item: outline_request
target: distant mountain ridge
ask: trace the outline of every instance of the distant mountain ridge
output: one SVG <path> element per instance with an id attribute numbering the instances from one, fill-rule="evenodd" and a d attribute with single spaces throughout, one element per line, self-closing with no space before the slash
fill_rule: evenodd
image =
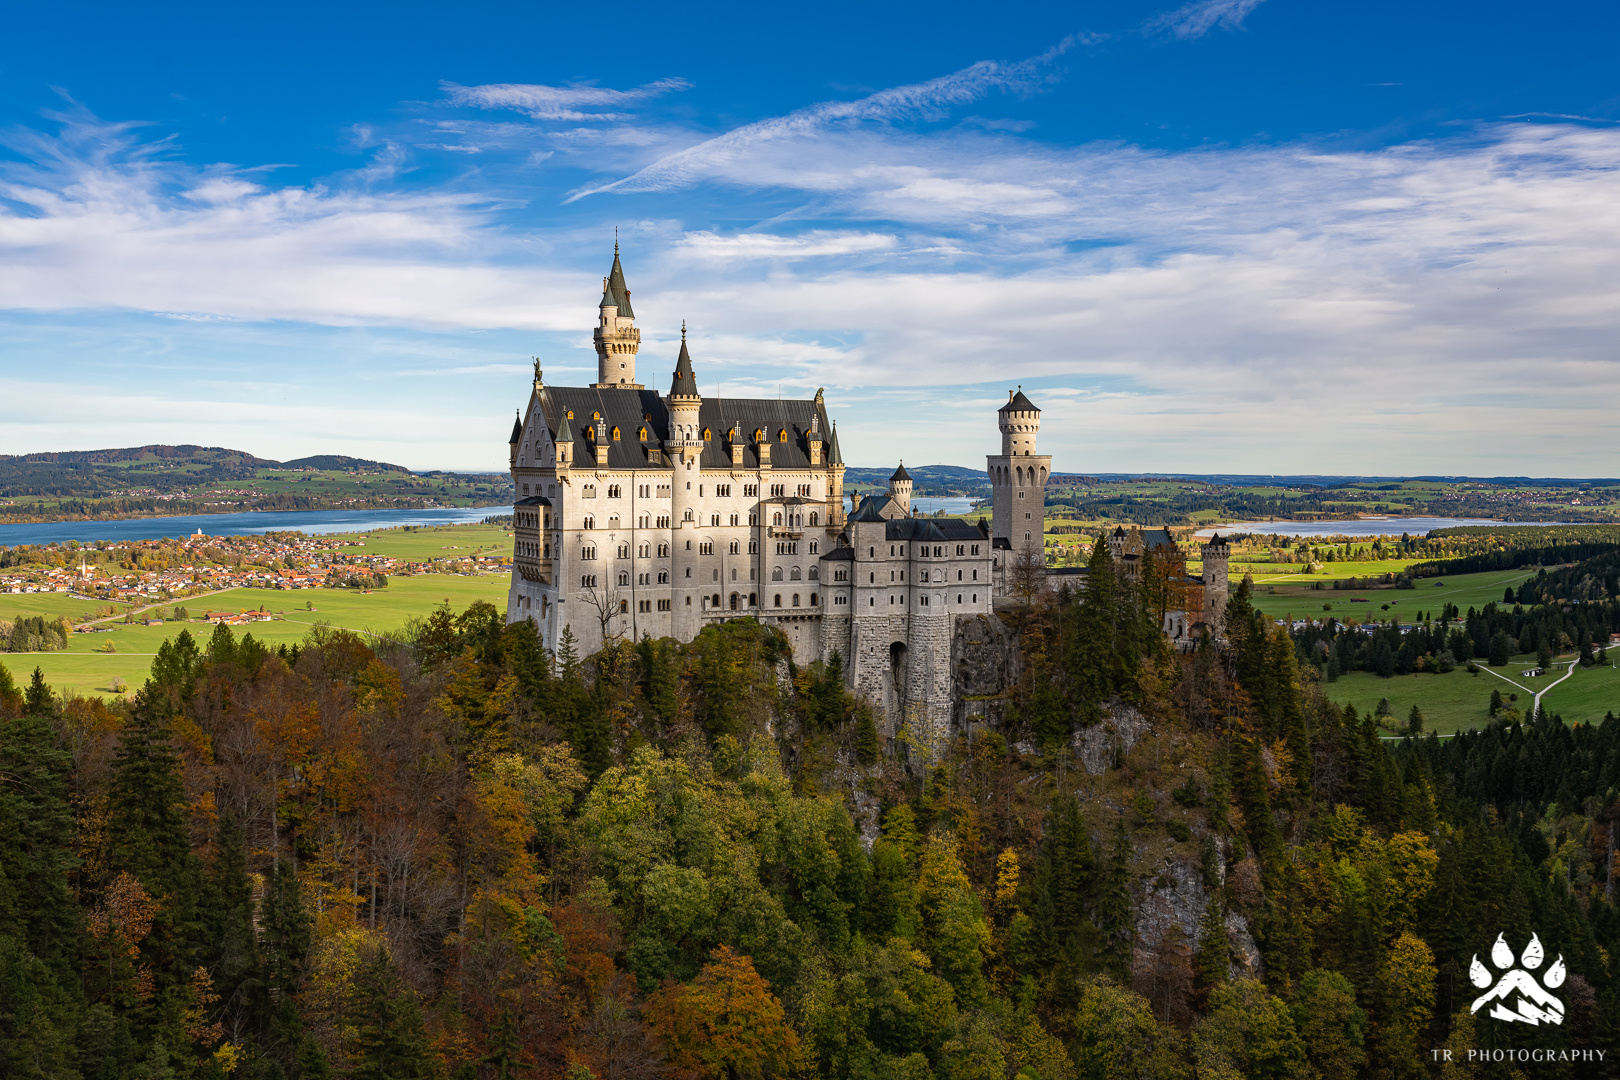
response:
<path id="1" fill-rule="evenodd" d="M 137 447 L 80 451 L 41 452 L 17 455 L 0 455 L 0 498 L 36 497 L 98 499 L 136 490 L 164 494 L 212 484 L 240 484 L 255 480 L 264 470 L 312 470 L 353 473 L 365 472 L 413 475 L 406 467 L 340 455 L 312 455 L 282 463 L 235 449 L 194 445 L 153 445 Z"/>
<path id="2" fill-rule="evenodd" d="M 341 455 L 313 455 L 288 461 L 261 458 L 239 450 L 190 444 L 174 445 L 152 444 L 140 447 L 83 451 L 40 452 L 20 455 L 0 455 L 0 465 L 10 462 L 68 464 L 110 464 L 151 460 L 164 463 L 179 461 L 237 465 L 256 468 L 310 468 L 329 471 L 350 471 L 371 470 L 411 472 L 407 467 Z"/>

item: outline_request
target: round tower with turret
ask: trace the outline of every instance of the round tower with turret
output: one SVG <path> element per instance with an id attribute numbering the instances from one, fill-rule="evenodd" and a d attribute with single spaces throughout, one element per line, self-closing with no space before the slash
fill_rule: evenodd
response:
<path id="1" fill-rule="evenodd" d="M 1229 590 L 1228 563 L 1230 544 L 1217 533 L 1204 545 L 1202 557 L 1202 571 L 1204 598 L 1203 622 L 1212 635 L 1220 635 L 1224 629 L 1224 619 Z"/>
<path id="2" fill-rule="evenodd" d="M 911 516 L 911 500 L 913 484 L 912 478 L 905 469 L 902 461 L 897 469 L 889 479 L 889 495 L 901 508 L 904 516 Z"/>
<path id="3" fill-rule="evenodd" d="M 1031 557 L 1044 552 L 1044 488 L 1050 474 L 1051 456 L 1038 454 L 1037 440 L 1040 424 L 1040 411 L 1020 389 L 1009 391 L 1009 400 L 998 412 L 998 426 L 1002 436 L 1001 454 L 987 456 L 987 468 L 992 484 L 992 537 L 996 547 L 1015 552 L 1032 552 Z"/>
<path id="4" fill-rule="evenodd" d="M 668 400 L 670 434 L 667 451 L 672 469 L 672 622 L 675 636 L 684 641 L 695 637 L 701 626 L 701 599 L 698 576 L 699 523 L 697 517 L 701 495 L 696 489 L 701 482 L 701 456 L 705 444 L 700 421 L 701 402 L 686 341 L 686 329 L 683 321 L 681 346 Z"/>
<path id="5" fill-rule="evenodd" d="M 640 332 L 634 323 L 634 315 L 620 260 L 617 241 L 610 276 L 604 279 L 604 290 L 599 306 L 599 324 L 592 335 L 599 362 L 597 388 L 642 389 L 636 381 L 636 357 L 639 350 Z"/>

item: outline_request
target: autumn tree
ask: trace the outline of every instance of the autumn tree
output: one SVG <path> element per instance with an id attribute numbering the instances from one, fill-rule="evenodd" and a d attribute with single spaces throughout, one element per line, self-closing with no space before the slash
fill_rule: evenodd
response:
<path id="1" fill-rule="evenodd" d="M 720 1080 L 731 1077 L 768 1077 L 786 1072 L 799 1055 L 799 1037 L 788 1023 L 780 1002 L 771 994 L 768 983 L 756 973 L 752 960 L 723 945 L 717 948 L 691 985 L 668 983 L 649 998 L 644 1010 L 650 1029 L 663 1041 L 675 1066 L 699 1075 Z"/>

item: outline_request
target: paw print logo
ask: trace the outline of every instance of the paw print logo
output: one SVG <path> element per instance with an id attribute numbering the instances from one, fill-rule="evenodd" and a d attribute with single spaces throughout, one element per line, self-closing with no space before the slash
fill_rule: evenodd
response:
<path id="1" fill-rule="evenodd" d="M 1514 953 L 1500 932 L 1490 954 L 1491 964 L 1502 973 L 1492 986 L 1493 973 L 1474 955 L 1469 972 L 1471 981 L 1476 988 L 1489 990 L 1473 1002 L 1471 1012 L 1476 1014 L 1487 1005 L 1492 1005 L 1488 1015 L 1493 1018 L 1510 1022 L 1523 1022 L 1537 1027 L 1540 1023 L 1561 1024 L 1564 1016 L 1564 1004 L 1549 992 L 1561 986 L 1565 980 L 1566 970 L 1561 954 L 1539 982 L 1533 974 L 1545 960 L 1544 948 L 1534 933 L 1515 967 Z"/>

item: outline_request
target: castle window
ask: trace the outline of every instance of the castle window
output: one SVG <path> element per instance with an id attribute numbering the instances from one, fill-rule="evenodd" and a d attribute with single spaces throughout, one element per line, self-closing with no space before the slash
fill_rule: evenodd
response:
<path id="1" fill-rule="evenodd" d="M 685 606 L 691 606 L 691 597 L 689 596 L 685 598 Z"/>
<path id="2" fill-rule="evenodd" d="M 720 514 L 711 514 L 711 527 L 717 527 L 720 525 Z"/>
<path id="3" fill-rule="evenodd" d="M 920 580 L 923 582 L 928 582 L 930 579 L 929 572 L 925 570 L 921 571 L 921 575 Z"/>
<path id="4" fill-rule="evenodd" d="M 684 574 L 685 578 L 691 578 L 691 568 L 687 567 Z"/>
<path id="5" fill-rule="evenodd" d="M 694 513 L 691 509 L 687 509 L 684 513 L 683 521 L 694 521 Z"/>
<path id="6" fill-rule="evenodd" d="M 731 526 L 735 526 L 739 525 L 739 515 L 734 513 L 729 516 L 729 523 Z"/>
<path id="7" fill-rule="evenodd" d="M 812 540 L 809 544 L 809 554 L 817 554 L 819 550 L 819 542 Z"/>
<path id="8" fill-rule="evenodd" d="M 962 594 L 958 594 L 957 601 L 958 605 L 962 603 Z"/>
<path id="9" fill-rule="evenodd" d="M 582 519 L 582 527 L 587 530 L 594 529 L 594 517 L 587 515 Z"/>
<path id="10" fill-rule="evenodd" d="M 774 594 L 773 606 L 779 609 L 782 605 L 782 599 L 781 594 Z"/>
<path id="11" fill-rule="evenodd" d="M 642 513 L 637 520 L 639 528 L 646 528 L 650 527 L 650 516 Z"/>
<path id="12" fill-rule="evenodd" d="M 668 544 L 658 544 L 658 557 L 663 558 L 669 556 L 670 552 Z"/>
<path id="13" fill-rule="evenodd" d="M 600 411 L 593 411 L 592 416 L 592 420 L 595 421 L 601 419 L 601 415 Z"/>
<path id="14" fill-rule="evenodd" d="M 797 566 L 791 567 L 790 576 L 790 580 L 801 580 L 801 569 Z"/>
<path id="15" fill-rule="evenodd" d="M 792 595 L 791 602 L 792 600 L 791 606 L 796 608 L 800 606 L 800 594 L 796 593 Z"/>
<path id="16" fill-rule="evenodd" d="M 809 522 L 810 526 L 814 527 L 818 525 L 819 518 L 817 512 L 812 512 L 809 517 Z"/>
<path id="17" fill-rule="evenodd" d="M 705 427 L 702 432 L 702 439 L 705 441 L 710 441 L 712 436 L 711 428 Z"/>
<path id="18" fill-rule="evenodd" d="M 925 595 L 920 598 L 920 606 L 928 606 L 929 598 Z"/>
<path id="19" fill-rule="evenodd" d="M 977 597 L 975 592 L 973 595 L 972 593 L 972 602 L 976 604 L 977 600 Z"/>
<path id="20" fill-rule="evenodd" d="M 746 484 L 744 487 L 744 497 L 754 498 L 758 496 L 758 484 Z"/>
<path id="21" fill-rule="evenodd" d="M 596 486 L 593 484 L 584 484 L 581 490 L 581 497 L 586 498 L 593 499 L 597 497 Z"/>
<path id="22" fill-rule="evenodd" d="M 813 566 L 809 570 L 808 576 L 810 580 L 819 580 L 819 567 Z"/>
<path id="23" fill-rule="evenodd" d="M 672 599 L 660 599 L 656 601 L 657 611 L 668 611 L 672 610 Z"/>
<path id="24" fill-rule="evenodd" d="M 699 554 L 704 555 L 713 555 L 713 542 L 704 542 L 699 544 Z"/>
<path id="25" fill-rule="evenodd" d="M 748 603 L 750 607 L 757 606 L 757 594 L 751 592 L 749 595 Z"/>
<path id="26" fill-rule="evenodd" d="M 758 513 L 751 511 L 748 515 L 748 526 L 757 526 L 758 522 Z"/>
<path id="27" fill-rule="evenodd" d="M 772 569 L 772 581 L 779 581 L 783 580 L 783 571 L 781 567 L 776 567 Z"/>
<path id="28" fill-rule="evenodd" d="M 609 485 L 607 497 L 611 499 L 617 499 L 622 497 L 622 489 L 620 485 Z"/>
<path id="29" fill-rule="evenodd" d="M 611 437 L 613 441 L 619 441 L 621 438 L 621 432 L 619 426 L 614 426 L 611 430 Z"/>
<path id="30" fill-rule="evenodd" d="M 774 513 L 772 519 L 772 526 L 782 526 L 782 513 Z"/>
<path id="31" fill-rule="evenodd" d="M 669 575 L 668 571 L 659 571 L 657 577 L 659 584 L 667 584 L 669 581 Z"/>
<path id="32" fill-rule="evenodd" d="M 972 572 L 972 580 L 977 580 L 977 574 L 978 572 L 976 568 Z"/>
<path id="33" fill-rule="evenodd" d="M 733 555 L 740 554 L 740 542 L 736 540 L 732 540 L 729 545 L 729 553 Z"/>
<path id="34" fill-rule="evenodd" d="M 648 433 L 646 427 L 642 427 L 638 429 L 638 440 L 644 443 L 647 439 Z"/>
<path id="35" fill-rule="evenodd" d="M 869 547 L 869 557 L 875 557 L 875 547 Z"/>
<path id="36" fill-rule="evenodd" d="M 621 559 L 627 559 L 630 555 L 630 545 L 626 543 L 618 545 L 618 552 L 617 557 Z"/>
<path id="37" fill-rule="evenodd" d="M 596 549 L 594 545 L 588 545 L 581 548 L 581 556 L 582 560 L 596 560 Z"/>
<path id="38" fill-rule="evenodd" d="M 619 516 L 615 514 L 610 516 L 608 523 L 608 528 L 615 530 L 619 528 L 620 522 Z"/>
<path id="39" fill-rule="evenodd" d="M 869 573 L 869 583 L 875 584 L 875 573 Z"/>
<path id="40" fill-rule="evenodd" d="M 758 554 L 758 544 L 757 540 L 749 540 L 748 545 L 748 554 Z"/>
<path id="41" fill-rule="evenodd" d="M 976 556 L 980 554 L 979 545 L 972 545 L 971 554 Z"/>
<path id="42" fill-rule="evenodd" d="M 869 598 L 869 606 L 875 606 L 875 598 Z"/>
<path id="43" fill-rule="evenodd" d="M 963 580 L 963 571 L 959 570 L 957 572 L 957 580 L 959 581 Z"/>
<path id="44" fill-rule="evenodd" d="M 778 437 L 778 441 L 785 444 L 788 440 L 788 434 L 785 428 L 779 430 Z"/>
<path id="45" fill-rule="evenodd" d="M 596 583 L 596 577 L 593 575 L 586 575 L 581 577 L 581 588 L 594 588 Z"/>
<path id="46" fill-rule="evenodd" d="M 619 613 L 628 613 L 628 600 L 621 599 L 619 603 Z"/>
<path id="47" fill-rule="evenodd" d="M 576 417 L 573 410 L 568 410 L 566 414 L 567 419 L 572 420 Z"/>
<path id="48" fill-rule="evenodd" d="M 965 554 L 964 545 L 956 545 L 956 555 L 961 556 Z"/>
<path id="49" fill-rule="evenodd" d="M 754 442 L 763 442 L 765 439 L 765 432 L 763 428 L 758 428 L 754 433 Z"/>

